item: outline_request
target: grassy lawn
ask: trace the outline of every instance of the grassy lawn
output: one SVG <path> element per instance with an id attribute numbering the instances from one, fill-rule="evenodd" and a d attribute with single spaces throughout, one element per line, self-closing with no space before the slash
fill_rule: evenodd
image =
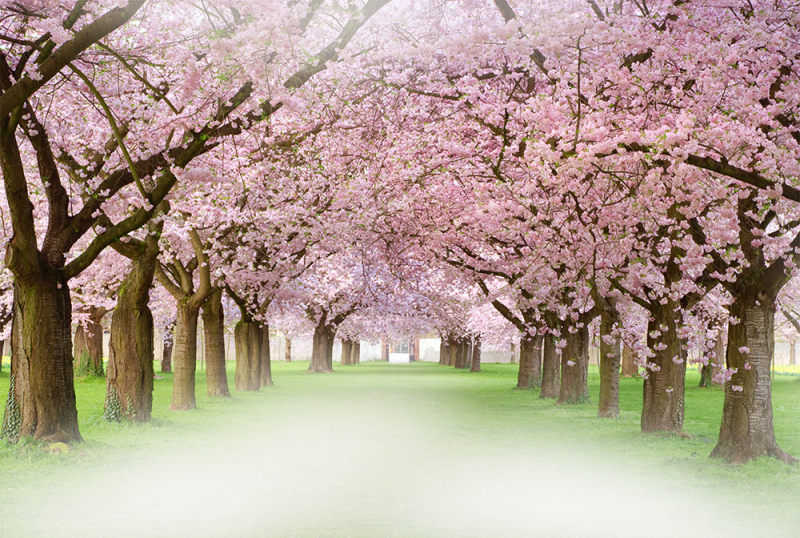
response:
<path id="1" fill-rule="evenodd" d="M 594 403 L 565 407 L 538 399 L 538 391 L 514 391 L 516 365 L 486 365 L 480 375 L 432 364 L 394 365 L 374 363 L 340 367 L 331 375 L 307 375 L 307 362 L 273 363 L 274 386 L 225 400 L 206 398 L 204 373 L 198 373 L 198 411 L 169 412 L 171 375 L 164 375 L 155 382 L 153 421 L 148 424 L 112 424 L 103 420 L 104 379 L 77 380 L 76 387 L 81 432 L 85 440 L 68 453 L 54 455 L 35 444 L 12 447 L 0 443 L 0 535 L 53 535 L 46 522 L 23 517 L 33 500 L 107 472 L 106 482 L 119 482 L 118 469 L 151 466 L 155 473 L 150 482 L 174 480 L 162 470 L 179 466 L 179 454 L 197 454 L 198 476 L 207 471 L 209 457 L 235 464 L 247 454 L 270 461 L 268 467 L 297 465 L 303 478 L 286 469 L 283 483 L 309 488 L 300 499 L 324 490 L 326 499 L 339 497 L 342 488 L 358 488 L 359 502 L 337 501 L 316 517 L 297 519 L 287 507 L 268 521 L 289 518 L 271 529 L 273 533 L 309 535 L 480 534 L 500 531 L 480 520 L 466 528 L 434 527 L 434 515 L 416 528 L 397 528 L 383 503 L 370 494 L 391 482 L 393 491 L 413 491 L 416 503 L 422 494 L 402 476 L 387 474 L 399 465 L 422 477 L 447 476 L 430 487 L 449 487 L 480 469 L 473 484 L 462 484 L 452 494 L 480 487 L 494 476 L 508 477 L 508 484 L 497 489 L 515 491 L 521 481 L 547 480 L 575 463 L 573 475 L 599 481 L 602 476 L 624 476 L 642 486 L 653 480 L 679 507 L 715 518 L 719 509 L 730 510 L 744 522 L 756 517 L 768 535 L 791 535 L 798 527 L 797 505 L 800 500 L 800 469 L 767 459 L 735 467 L 708 458 L 718 432 L 723 394 L 720 389 L 699 389 L 697 372 L 688 372 L 685 429 L 690 438 L 640 434 L 638 424 L 641 407 L 641 380 L 621 380 L 621 417 L 617 420 L 598 420 Z M 780 447 L 800 457 L 800 376 L 776 375 L 773 395 L 776 435 Z M 249 488 L 266 499 L 275 494 L 290 503 L 289 496 L 249 484 L 248 471 L 227 490 L 227 498 Z M 165 529 L 163 524 L 148 528 L 151 535 L 181 534 L 204 535 L 190 526 Z M 264 521 L 245 519 L 238 535 L 262 534 Z M 584 506 L 604 501 L 589 484 L 590 497 L 563 494 Z M 604 535 L 598 527 L 568 527 L 564 534 Z M 86 534 L 79 521 L 68 520 L 77 527 L 61 527 L 62 534 Z M 596 370 L 590 372 L 590 392 L 596 402 L 599 379 Z M 320 486 L 316 479 L 339 471 L 333 485 Z M 3 403 L 8 386 L 7 362 L 0 383 Z M 222 482 L 241 471 L 233 467 L 219 471 Z M 443 510 L 452 508 L 452 503 L 466 503 L 462 516 L 469 517 L 469 501 L 452 499 Z M 221 448 L 212 454 L 203 453 L 204 447 L 219 442 Z M 279 481 L 270 474 L 263 487 L 278 487 Z M 511 509 L 506 502 L 493 508 L 495 514 Z M 119 530 L 92 526 L 101 535 Z M 145 506 L 178 502 L 171 497 Z M 354 505 L 361 504 L 366 512 L 351 513 Z M 511 522 L 518 512 L 510 511 L 504 521 Z M 205 528 L 211 536 L 217 529 L 210 524 Z"/>

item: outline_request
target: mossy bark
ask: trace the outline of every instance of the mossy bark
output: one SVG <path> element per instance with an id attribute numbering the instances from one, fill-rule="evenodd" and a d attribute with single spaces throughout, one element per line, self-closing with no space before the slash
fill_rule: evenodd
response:
<path id="1" fill-rule="evenodd" d="M 87 313 L 89 319 L 84 323 L 79 323 L 76 329 L 73 344 L 74 369 L 75 375 L 79 377 L 90 376 L 102 377 L 104 373 L 103 358 L 103 334 L 102 319 L 106 312 L 105 308 L 90 308 Z"/>
<path id="2" fill-rule="evenodd" d="M 78 424 L 73 377 L 73 365 L 71 335 L 71 305 L 68 285 L 61 272 L 44 269 L 38 275 L 16 279 L 14 287 L 14 314 L 12 325 L 11 383 L 1 436 L 13 442 L 22 437 L 31 437 L 48 441 L 68 442 L 81 440 Z"/>
<path id="3" fill-rule="evenodd" d="M 112 315 L 108 370 L 106 378 L 106 404 L 105 415 L 107 419 L 117 420 L 123 416 L 138 422 L 150 421 L 152 411 L 154 344 L 153 316 L 148 304 L 158 252 L 157 243 L 154 238 L 148 240 L 148 249 L 145 254 L 132 262 L 131 270 L 119 288 L 117 302 Z"/>
<path id="4" fill-rule="evenodd" d="M 202 314 L 204 334 L 204 349 L 206 365 L 207 392 L 209 396 L 224 397 L 231 397 L 227 378 L 225 352 L 224 315 L 222 303 L 222 289 L 215 289 L 209 296 L 202 308 Z"/>

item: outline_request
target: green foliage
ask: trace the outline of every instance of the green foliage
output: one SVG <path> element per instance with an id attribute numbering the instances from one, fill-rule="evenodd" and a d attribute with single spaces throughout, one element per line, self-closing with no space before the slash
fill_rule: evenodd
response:
<path id="1" fill-rule="evenodd" d="M 6 403 L 2 427 L 0 431 L 0 439 L 4 439 L 11 443 L 16 443 L 19 439 L 22 420 L 20 406 L 16 401 L 15 390 L 15 385 L 13 377 L 9 381 L 8 397 Z"/>
<path id="2" fill-rule="evenodd" d="M 106 395 L 104 406 L 104 418 L 110 422 L 120 422 L 126 417 L 120 401 L 118 393 L 115 387 L 113 385 L 108 388 Z"/>

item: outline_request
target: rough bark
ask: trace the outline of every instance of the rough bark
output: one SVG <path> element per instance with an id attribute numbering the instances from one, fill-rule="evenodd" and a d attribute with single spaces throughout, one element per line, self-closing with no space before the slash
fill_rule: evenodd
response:
<path id="1" fill-rule="evenodd" d="M 288 336 L 286 336 L 285 347 L 285 358 L 286 362 L 291 362 L 291 341 Z"/>
<path id="2" fill-rule="evenodd" d="M 269 327 L 267 323 L 262 323 L 260 326 L 261 341 L 260 356 L 260 380 L 261 386 L 272 386 L 273 382 L 271 372 L 271 352 L 269 336 Z"/>
<path id="3" fill-rule="evenodd" d="M 352 343 L 349 339 L 343 339 L 341 349 L 341 357 L 340 361 L 342 365 L 351 365 Z"/>
<path id="4" fill-rule="evenodd" d="M 73 379 L 73 367 L 71 337 L 71 305 L 68 285 L 60 272 L 44 271 L 35 277 L 16 279 L 14 289 L 14 317 L 12 323 L 12 352 L 9 394 L 2 429 L 2 436 L 14 443 L 21 437 L 31 437 L 48 441 L 68 442 L 81 440 L 78 426 Z"/>
<path id="5" fill-rule="evenodd" d="M 120 286 L 116 305 L 112 315 L 104 416 L 109 420 L 119 420 L 123 417 L 139 422 L 150 421 L 152 409 L 154 344 L 153 317 L 148 304 L 158 252 L 156 239 L 148 239 L 149 249 L 132 263 L 130 272 Z"/>
<path id="6" fill-rule="evenodd" d="M 655 354 L 649 360 L 649 365 L 643 385 L 643 403 L 641 419 L 641 428 L 643 432 L 653 432 L 658 431 L 677 432 L 681 431 L 684 418 L 684 385 L 686 365 L 686 352 L 685 347 L 677 335 L 677 320 L 675 314 L 675 305 L 671 302 L 651 312 L 651 320 L 648 324 L 648 347 Z"/>
<path id="7" fill-rule="evenodd" d="M 170 322 L 166 327 L 162 336 L 162 356 L 160 368 L 162 373 L 170 373 L 172 370 L 172 356 L 174 344 L 174 322 Z"/>
<path id="8" fill-rule="evenodd" d="M 622 355 L 622 375 L 627 378 L 638 377 L 638 369 L 635 360 L 633 350 L 628 346 L 623 344 Z"/>
<path id="9" fill-rule="evenodd" d="M 538 335 L 534 337 L 523 333 L 520 342 L 520 352 L 517 389 L 529 389 L 541 385 L 541 366 L 542 338 Z"/>
<path id="10" fill-rule="evenodd" d="M 557 404 L 573 404 L 588 401 L 588 347 L 589 339 L 588 328 L 585 324 L 572 333 L 568 330 L 569 325 L 565 323 L 562 330 L 562 337 L 566 339 L 566 346 L 563 350 L 561 361 L 561 384 Z"/>
<path id="11" fill-rule="evenodd" d="M 226 369 L 224 320 L 224 315 L 222 303 L 222 289 L 215 289 L 203 305 L 202 310 L 204 337 L 204 349 L 206 365 L 207 395 L 211 396 L 230 397 Z"/>
<path id="12" fill-rule="evenodd" d="M 598 308 L 600 316 L 599 339 L 599 360 L 600 388 L 598 402 L 598 418 L 617 418 L 619 414 L 619 380 L 621 359 L 620 352 L 621 341 L 619 336 L 612 333 L 620 321 L 620 315 L 613 299 L 609 299 L 595 291 L 594 295 L 595 303 Z"/>
<path id="13" fill-rule="evenodd" d="M 174 371 L 171 410 L 186 410 L 196 408 L 195 383 L 197 356 L 197 337 L 199 309 L 186 299 L 178 299 L 174 342 L 173 363 Z"/>
<path id="14" fill-rule="evenodd" d="M 100 377 L 104 376 L 103 357 L 103 334 L 102 319 L 107 312 L 105 308 L 90 308 L 87 313 L 89 319 L 84 323 L 78 323 L 76 330 L 73 345 L 74 369 L 76 377 L 95 376 Z"/>
<path id="15" fill-rule="evenodd" d="M 318 373 L 327 372 L 332 372 L 332 353 L 333 339 L 336 333 L 329 327 L 321 323 L 315 327 L 313 339 L 311 362 L 309 366 L 309 371 Z"/>
<path id="16" fill-rule="evenodd" d="M 481 372 L 481 339 L 480 334 L 474 338 L 472 350 L 472 358 L 470 372 Z"/>
<path id="17" fill-rule="evenodd" d="M 771 400 L 771 383 L 770 368 L 774 353 L 774 298 L 736 297 L 730 309 L 732 316 L 739 318 L 740 322 L 728 327 L 727 368 L 736 370 L 725 388 L 723 415 L 718 442 L 710 457 L 722 458 L 732 463 L 744 463 L 760 456 L 771 456 L 787 462 L 797 461 L 780 449 L 775 441 Z"/>
<path id="18" fill-rule="evenodd" d="M 457 342 L 453 365 L 455 368 L 464 369 L 468 368 L 468 356 L 470 349 L 469 340 L 465 338 L 461 338 Z"/>
<path id="19" fill-rule="evenodd" d="M 540 398 L 545 399 L 554 399 L 558 397 L 560 387 L 559 364 L 558 356 L 556 353 L 555 340 L 553 334 L 546 334 L 543 338 L 542 384 Z"/>
<path id="20" fill-rule="evenodd" d="M 257 323 L 243 317 L 235 326 L 234 333 L 236 352 L 235 387 L 237 391 L 258 391 L 260 387 L 261 349 L 262 341 L 260 329 Z"/>
<path id="21" fill-rule="evenodd" d="M 600 388 L 598 402 L 598 418 L 617 418 L 619 414 L 619 387 L 620 365 L 621 361 L 620 352 L 621 341 L 619 336 L 612 333 L 614 327 L 619 321 L 619 314 L 612 304 L 606 304 L 604 308 L 600 308 L 600 358 L 599 362 L 600 382 Z"/>

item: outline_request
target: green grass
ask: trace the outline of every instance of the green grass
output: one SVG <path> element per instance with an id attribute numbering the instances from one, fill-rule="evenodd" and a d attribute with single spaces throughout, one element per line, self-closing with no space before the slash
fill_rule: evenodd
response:
<path id="1" fill-rule="evenodd" d="M 639 379 L 621 379 L 621 418 L 614 420 L 598 419 L 594 402 L 564 407 L 538 398 L 538 390 L 514 391 L 516 365 L 485 364 L 483 373 L 475 374 L 433 364 L 394 365 L 374 363 L 340 367 L 332 375 L 306 374 L 307 362 L 273 363 L 276 385 L 254 393 L 237 393 L 227 400 L 206 397 L 204 373 L 197 373 L 198 409 L 187 413 L 168 410 L 172 376 L 164 373 L 155 382 L 153 420 L 147 424 L 110 424 L 103 419 L 104 379 L 76 380 L 80 429 L 85 440 L 66 454 L 52 455 L 36 444 L 12 447 L 0 442 L 0 484 L 14 484 L 0 491 L 0 510 L 6 512 L 24 501 L 17 488 L 33 488 L 70 477 L 77 477 L 120 464 L 134 454 L 151 457 L 156 466 L 162 454 L 205 442 L 214 436 L 229 437 L 235 432 L 257 427 L 280 434 L 288 414 L 312 413 L 319 408 L 332 409 L 338 427 L 358 429 L 360 417 L 366 421 L 370 407 L 379 402 L 399 412 L 407 411 L 432 425 L 430 436 L 459 450 L 475 450 L 501 465 L 505 454 L 533 453 L 562 447 L 581 457 L 665 476 L 679 484 L 691 484 L 696 490 L 695 499 L 707 498 L 733 504 L 748 498 L 746 510 L 788 525 L 797 523 L 796 504 L 800 496 L 800 469 L 766 458 L 737 467 L 707 458 L 718 434 L 723 396 L 721 389 L 696 389 L 700 377 L 692 370 L 687 375 L 685 430 L 692 438 L 639 433 L 642 383 Z M 782 449 L 800 458 L 800 377 L 776 374 L 772 391 L 776 437 Z M 591 398 L 596 402 L 599 378 L 595 368 L 589 376 Z M 0 375 L 0 395 L 8 392 L 8 367 Z"/>

